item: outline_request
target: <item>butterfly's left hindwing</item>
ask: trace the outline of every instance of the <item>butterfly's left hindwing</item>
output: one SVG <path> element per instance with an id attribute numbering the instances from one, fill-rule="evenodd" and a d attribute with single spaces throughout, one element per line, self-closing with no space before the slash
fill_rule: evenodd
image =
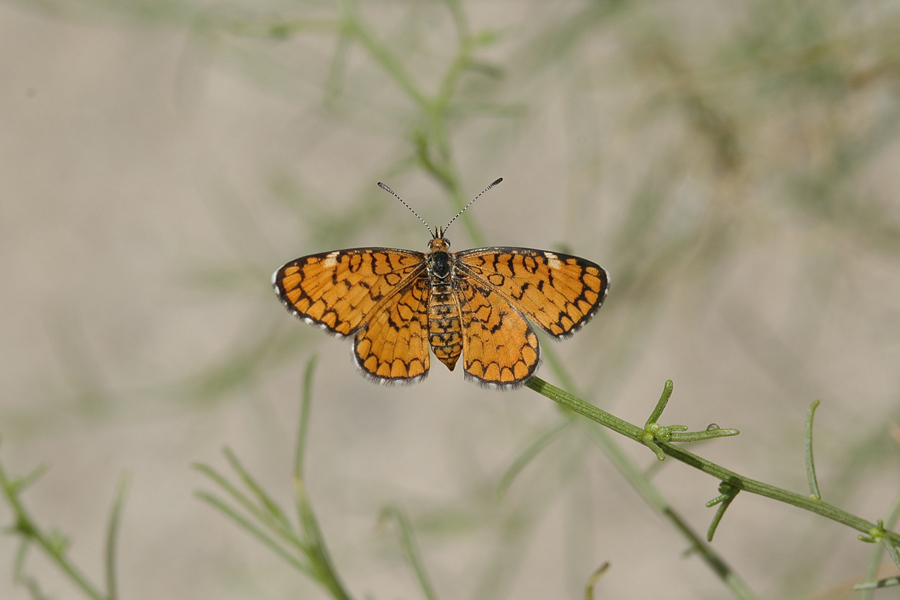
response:
<path id="1" fill-rule="evenodd" d="M 367 377 L 384 384 L 397 383 L 415 383 L 425 378 L 429 370 L 428 314 L 429 288 L 426 276 L 422 274 L 408 283 L 404 289 L 391 297 L 389 301 L 380 304 L 367 320 L 366 326 L 357 333 L 353 348 L 353 356 L 357 365 Z"/>

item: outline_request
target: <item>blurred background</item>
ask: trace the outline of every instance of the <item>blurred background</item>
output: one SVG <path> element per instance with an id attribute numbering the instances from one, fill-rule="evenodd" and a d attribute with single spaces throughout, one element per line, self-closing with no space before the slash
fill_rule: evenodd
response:
<path id="1" fill-rule="evenodd" d="M 269 276 L 281 263 L 309 253 L 368 245 L 425 250 L 429 234 L 405 208 L 375 185 L 384 180 L 433 226 L 445 225 L 465 202 L 500 175 L 505 182 L 480 199 L 450 231 L 453 249 L 502 244 L 565 251 L 599 262 L 611 272 L 611 294 L 595 319 L 573 339 L 553 344 L 539 375 L 632 423 L 643 424 L 669 377 L 676 389 L 662 422 L 740 428 L 741 435 L 688 448 L 736 472 L 805 494 L 804 423 L 810 402 L 822 400 L 816 419 L 816 460 L 824 500 L 871 521 L 886 517 L 900 492 L 897 434 L 900 345 L 900 3 L 879 1 L 586 1 L 202 2 L 190 0 L 8 0 L 0 4 L 0 463 L 19 476 L 44 463 L 50 470 L 21 496 L 37 521 L 68 536 L 72 559 L 96 582 L 102 581 L 104 533 L 118 479 L 131 474 L 117 552 L 122 598 L 328 598 L 327 594 L 193 495 L 211 485 L 190 466 L 199 461 L 224 469 L 221 449 L 227 444 L 279 502 L 292 504 L 291 466 L 304 367 L 317 354 L 307 458 L 307 488 L 338 570 L 355 598 L 421 598 L 392 530 L 376 526 L 381 507 L 397 505 L 408 513 L 434 587 L 443 598 L 579 598 L 593 569 L 612 563 L 596 590 L 599 598 L 723 598 L 730 593 L 672 526 L 645 504 L 595 444 L 587 426 L 566 427 L 523 468 L 501 499 L 496 492 L 503 475 L 534 441 L 566 419 L 555 404 L 527 389 L 501 393 L 482 389 L 435 362 L 428 380 L 411 388 L 373 386 L 354 371 L 349 344 L 291 318 L 272 293 Z M 857 532 L 794 508 L 742 493 L 725 516 L 712 546 L 757 595 L 768 598 L 843 598 L 864 575 L 873 547 L 857 542 Z M 705 534 L 718 482 L 672 460 L 653 474 L 656 485 L 695 531 Z M 24 570 L 58 598 L 81 597 L 34 548 Z M 18 540 L 0 537 L 0 598 L 32 597 L 12 576 Z M 657 461 L 645 447 L 617 438 L 622 450 L 644 469 Z M 0 522 L 12 524 L 12 511 L 3 503 Z"/>

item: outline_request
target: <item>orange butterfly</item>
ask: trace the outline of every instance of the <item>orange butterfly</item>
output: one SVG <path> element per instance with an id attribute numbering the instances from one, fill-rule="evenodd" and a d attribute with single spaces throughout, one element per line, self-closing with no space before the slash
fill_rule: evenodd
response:
<path id="1" fill-rule="evenodd" d="M 353 359 L 365 376 L 381 384 L 414 383 L 425 379 L 430 367 L 429 345 L 436 358 L 452 371 L 461 355 L 466 377 L 488 387 L 509 389 L 522 385 L 534 375 L 541 355 L 537 337 L 526 317 L 559 340 L 573 334 L 597 312 L 610 287 L 608 273 L 596 263 L 573 256 L 534 249 L 497 247 L 448 252 L 450 242 L 444 237 L 447 229 L 481 194 L 477 195 L 446 227 L 433 230 L 428 253 L 386 248 L 347 249 L 311 255 L 287 263 L 273 274 L 273 287 L 286 308 L 297 317 L 339 337 L 354 336 Z M 378 183 L 417 215 L 414 211 L 387 186 Z M 502 182 L 499 178 L 481 193 Z"/>

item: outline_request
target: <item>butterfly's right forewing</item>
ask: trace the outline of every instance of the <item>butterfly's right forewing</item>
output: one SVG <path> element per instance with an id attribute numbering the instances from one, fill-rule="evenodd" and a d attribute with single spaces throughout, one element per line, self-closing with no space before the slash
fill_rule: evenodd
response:
<path id="1" fill-rule="evenodd" d="M 580 328 L 597 312 L 608 291 L 609 279 L 606 270 L 594 263 L 580 257 L 534 249 L 501 247 L 467 250 L 456 254 L 458 268 L 461 273 L 499 293 L 535 323 L 552 336 L 558 338 L 568 337 Z"/>

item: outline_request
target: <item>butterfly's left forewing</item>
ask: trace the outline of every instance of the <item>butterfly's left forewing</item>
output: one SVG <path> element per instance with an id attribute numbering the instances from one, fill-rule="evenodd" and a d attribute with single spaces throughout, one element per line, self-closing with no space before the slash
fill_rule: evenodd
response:
<path id="1" fill-rule="evenodd" d="M 608 274 L 602 267 L 588 260 L 564 254 L 532 249 L 499 247 L 463 251 L 456 254 L 456 265 L 461 274 L 493 289 L 553 337 L 564 338 L 574 333 L 596 313 L 606 295 L 609 285 Z"/>
<path id="2" fill-rule="evenodd" d="M 425 255 L 419 252 L 382 248 L 361 248 L 317 254 L 300 258 L 283 265 L 273 276 L 273 286 L 286 308 L 300 319 L 323 328 L 331 333 L 342 337 L 352 335 L 366 325 L 367 320 L 376 309 L 390 301 L 391 297 L 405 289 L 425 268 Z"/>

